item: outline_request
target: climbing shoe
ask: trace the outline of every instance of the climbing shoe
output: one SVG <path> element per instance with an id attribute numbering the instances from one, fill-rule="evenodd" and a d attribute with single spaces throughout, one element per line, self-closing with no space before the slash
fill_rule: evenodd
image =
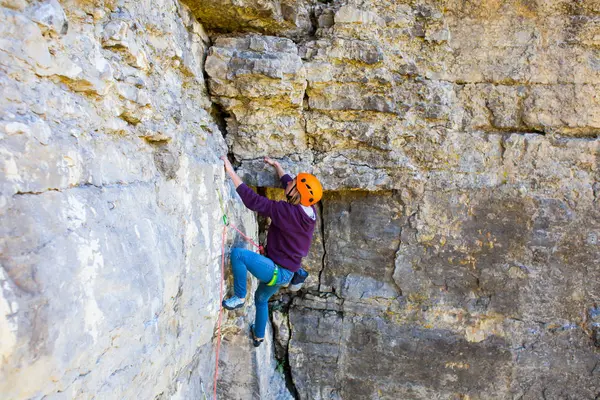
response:
<path id="1" fill-rule="evenodd" d="M 295 272 L 289 286 L 289 290 L 294 292 L 299 290 L 303 287 L 304 282 L 308 276 L 309 275 L 307 271 L 302 268 L 301 268 L 296 272 Z"/>
<path id="2" fill-rule="evenodd" d="M 253 342 L 254 347 L 259 347 L 264 340 L 264 338 L 258 338 L 255 336 L 254 329 L 254 325 L 253 323 L 250 327 L 250 331 Z"/>
<path id="3" fill-rule="evenodd" d="M 241 307 L 244 305 L 245 299 L 237 297 L 238 296 L 233 295 L 233 296 L 229 298 L 222 301 L 222 303 L 223 307 L 229 310 L 233 310 Z"/>

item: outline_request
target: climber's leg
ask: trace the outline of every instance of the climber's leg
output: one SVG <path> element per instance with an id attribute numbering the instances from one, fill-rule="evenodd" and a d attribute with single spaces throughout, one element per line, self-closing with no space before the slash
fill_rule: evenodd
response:
<path id="1" fill-rule="evenodd" d="M 231 255 L 232 266 L 234 278 L 234 292 L 236 296 L 245 298 L 246 294 L 246 277 L 248 271 L 258 279 L 259 281 L 267 283 L 272 279 L 275 267 L 273 261 L 266 257 L 252 251 L 240 248 L 233 248 Z"/>
<path id="2" fill-rule="evenodd" d="M 255 302 L 256 314 L 253 331 L 256 339 L 260 341 L 264 338 L 265 330 L 268 319 L 268 301 L 270 297 L 278 291 L 280 287 L 279 285 L 269 286 L 265 283 L 261 281 L 255 293 Z"/>
<path id="3" fill-rule="evenodd" d="M 231 257 L 232 269 L 234 280 L 234 296 L 223 301 L 223 306 L 229 310 L 241 307 L 244 303 L 246 295 L 246 280 L 248 271 L 262 282 L 268 283 L 272 279 L 275 268 L 275 264 L 270 259 L 252 251 L 240 248 L 233 248 L 231 252 Z"/>

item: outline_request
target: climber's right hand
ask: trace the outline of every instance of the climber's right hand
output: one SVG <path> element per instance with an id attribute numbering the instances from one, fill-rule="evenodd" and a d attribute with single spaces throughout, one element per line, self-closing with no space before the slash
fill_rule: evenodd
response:
<path id="1" fill-rule="evenodd" d="M 224 162 L 224 167 L 226 172 L 229 173 L 234 171 L 233 167 L 227 157 L 228 156 L 222 156 L 220 157 Z"/>
<path id="2" fill-rule="evenodd" d="M 264 162 L 274 167 L 276 167 L 280 166 L 278 162 L 268 157 L 264 157 Z"/>

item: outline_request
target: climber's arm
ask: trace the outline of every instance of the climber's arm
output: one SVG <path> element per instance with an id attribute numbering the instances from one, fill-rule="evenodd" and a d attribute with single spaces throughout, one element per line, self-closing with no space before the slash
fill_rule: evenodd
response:
<path id="1" fill-rule="evenodd" d="M 285 189 L 289 181 L 290 181 L 294 180 L 286 173 L 278 162 L 267 157 L 264 157 L 264 162 L 274 167 L 275 168 L 281 183 L 282 187 Z"/>
<path id="2" fill-rule="evenodd" d="M 239 176 L 237 174 L 233 168 L 227 157 L 228 156 L 222 156 L 221 158 L 224 162 L 225 166 L 225 170 L 232 180 L 236 189 L 240 186 L 243 182 Z"/>
<path id="3" fill-rule="evenodd" d="M 265 157 L 264 160 L 264 162 L 274 167 L 280 179 L 286 174 L 282 167 L 281 166 L 277 161 L 270 159 L 272 158 Z"/>

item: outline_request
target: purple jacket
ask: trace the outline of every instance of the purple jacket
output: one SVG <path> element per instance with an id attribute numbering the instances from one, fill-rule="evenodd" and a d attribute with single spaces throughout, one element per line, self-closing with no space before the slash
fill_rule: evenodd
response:
<path id="1" fill-rule="evenodd" d="M 245 184 L 238 185 L 237 191 L 246 207 L 264 216 L 271 218 L 271 224 L 268 232 L 267 241 L 268 245 L 267 249 L 268 257 L 277 264 L 293 272 L 297 271 L 301 266 L 302 258 L 306 256 L 309 251 L 316 222 L 305 213 L 301 205 L 292 205 L 284 201 L 274 201 L 257 194 Z M 287 174 L 279 179 L 284 187 L 293 179 Z"/>

